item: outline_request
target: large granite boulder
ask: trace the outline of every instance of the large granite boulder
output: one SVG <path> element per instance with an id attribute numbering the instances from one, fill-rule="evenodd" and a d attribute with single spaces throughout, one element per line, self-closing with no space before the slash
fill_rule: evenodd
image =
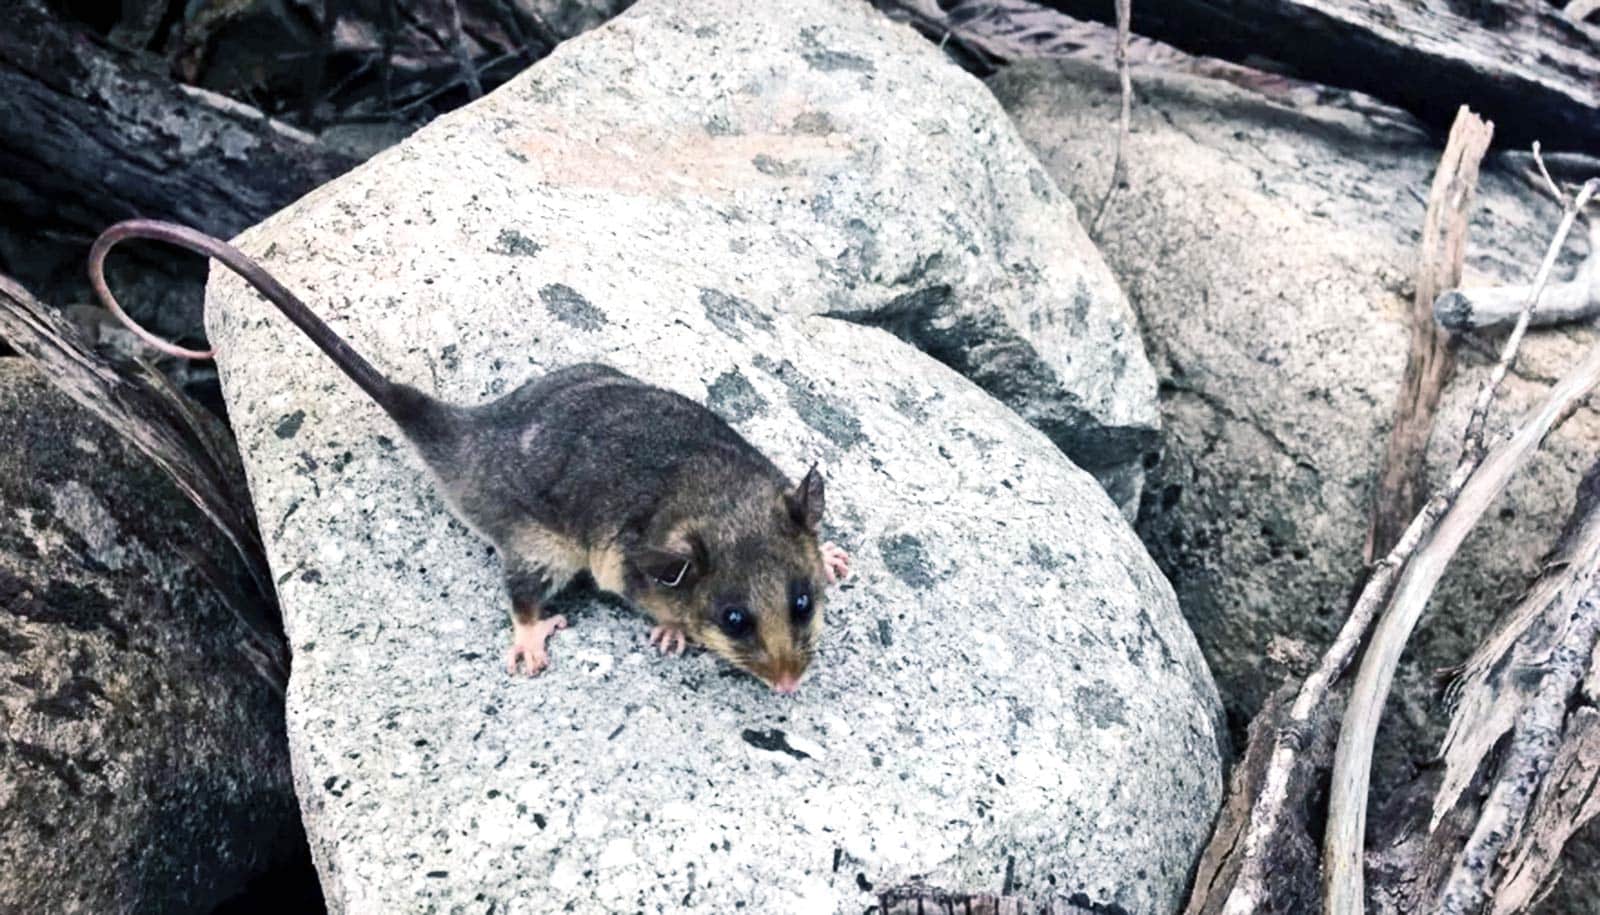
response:
<path id="1" fill-rule="evenodd" d="M 444 118 L 239 239 L 386 372 L 460 403 L 482 402 L 556 367 L 596 359 L 709 404 L 794 476 L 818 460 L 828 480 L 827 532 L 854 552 L 857 574 L 832 600 L 824 651 L 798 696 L 783 697 L 708 655 L 656 657 L 639 614 L 579 592 L 553 645 L 554 666 L 535 680 L 507 677 L 500 659 L 510 633 L 498 559 L 448 511 L 389 420 L 283 319 L 226 273 L 213 271 L 208 318 L 295 652 L 288 725 L 302 812 L 330 906 L 336 911 L 862 911 L 881 888 L 919 875 L 941 885 L 1059 898 L 1104 911 L 1166 911 L 1176 906 L 1221 796 L 1217 696 L 1169 588 L 1107 495 L 1043 435 L 979 388 L 890 334 L 851 320 L 924 285 L 893 266 L 915 251 L 944 285 L 924 317 L 982 292 L 1003 329 L 1026 297 L 1098 288 L 1100 269 L 1040 240 L 1069 235 L 1070 210 L 1020 149 L 986 92 L 908 30 L 849 0 L 807 0 L 744 17 L 736 0 L 642 3 L 483 100 Z M 1054 317 L 1034 300 L 1040 327 L 1055 321 L 1087 336 L 1037 359 L 1069 368 L 1118 362 L 1135 388 L 1143 362 L 1115 294 Z M 1115 393 L 1089 378 L 1080 399 L 1113 427 Z M 1056 221 L 1024 234 L 1012 211 L 1050 206 Z M 917 165 L 887 163 L 888 152 L 915 147 Z"/>
<path id="2" fill-rule="evenodd" d="M 1234 725 L 1242 725 L 1274 686 L 1309 669 L 1344 620 L 1361 568 L 1365 527 L 1405 360 L 1418 235 L 1440 144 L 1395 113 L 1364 104 L 1326 105 L 1306 89 L 1269 99 L 1220 81 L 1151 69 L 1134 73 L 1139 99 L 1125 156 L 1129 178 L 1106 220 L 1101 246 L 1136 307 L 1161 383 L 1166 448 L 1144 497 L 1137 529 L 1175 588 L 1219 682 Z M 1435 755 L 1446 717 L 1436 700 L 1438 670 L 1462 662 L 1534 572 L 1573 504 L 1577 483 L 1600 442 L 1600 415 L 1585 407 L 1555 431 L 1466 543 L 1419 626 L 1397 676 L 1374 777 L 1381 784 L 1411 777 L 1414 764 Z M 1109 177 L 1117 98 L 1113 74 L 1093 64 L 1073 62 L 1015 66 L 989 83 L 1056 180 L 1082 210 L 1096 205 Z M 1480 178 L 1466 260 L 1473 282 L 1529 282 L 1560 215 L 1555 205 L 1514 168 L 1491 157 Z M 1588 326 L 1532 332 L 1503 391 L 1490 427 L 1502 429 L 1524 414 L 1596 338 Z M 1491 337 L 1465 341 L 1430 444 L 1428 469 L 1436 485 L 1456 463 L 1468 409 L 1500 344 Z"/>
<path id="3" fill-rule="evenodd" d="M 0 358 L 0 632 L 0 858 L 0 909 L 7 912 L 96 913 L 119 911 L 204 912 L 240 889 L 251 876 L 290 850 L 297 830 L 280 693 L 241 651 L 257 634 L 243 625 L 229 599 L 243 570 L 225 540 L 160 470 L 21 361 Z"/>

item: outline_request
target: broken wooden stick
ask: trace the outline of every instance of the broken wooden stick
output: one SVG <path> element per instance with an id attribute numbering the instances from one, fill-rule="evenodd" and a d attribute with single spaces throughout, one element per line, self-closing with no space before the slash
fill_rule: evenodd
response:
<path id="1" fill-rule="evenodd" d="M 1442 393 L 1454 368 L 1453 340 L 1433 319 L 1433 304 L 1441 291 L 1459 286 L 1471 203 L 1480 164 L 1493 135 L 1493 126 L 1461 106 L 1431 186 L 1419 252 L 1408 359 L 1396 403 L 1395 419 L 1381 465 L 1364 552 L 1367 563 L 1388 552 L 1422 505 L 1426 448 Z"/>
<path id="2" fill-rule="evenodd" d="M 1168 0 L 1141 6 L 1140 33 L 1193 54 L 1240 62 L 1275 58 L 1291 61 L 1297 77 L 1322 85 L 1363 92 L 1409 112 L 1441 131 L 1451 123 L 1459 100 L 1471 99 L 1475 110 L 1496 122 L 1498 140 L 1520 146 L 1540 137 L 1558 137 L 1570 149 L 1600 149 L 1600 41 L 1591 21 L 1575 27 L 1571 18 L 1585 8 L 1567 12 L 1548 2 L 1411 2 L 1400 0 Z M 1040 4 L 1080 19 L 1109 23 L 1113 6 L 1103 0 L 1037 0 Z"/>
<path id="3" fill-rule="evenodd" d="M 1475 288 L 1453 289 L 1439 296 L 1434 305 L 1434 317 L 1440 325 L 1452 331 L 1490 328 L 1514 321 L 1531 294 L 1531 286 L 1518 285 Z M 1591 221 L 1588 226 L 1589 254 L 1568 282 L 1550 284 L 1540 297 L 1531 315 L 1531 325 L 1545 326 L 1587 319 L 1600 314 L 1600 221 Z"/>
<path id="4" fill-rule="evenodd" d="M 1506 701 L 1530 684 L 1518 679 L 1523 672 L 1516 664 L 1515 655 L 1529 656 L 1529 633 L 1543 630 L 1538 642 L 1550 642 L 1549 634 L 1556 631 L 1600 569 L 1600 460 L 1589 469 L 1579 488 L 1578 503 L 1556 545 L 1515 607 L 1498 621 L 1493 631 L 1459 670 L 1446 690 L 1445 699 L 1453 714 L 1440 754 L 1445 770 L 1433 802 L 1429 826 L 1434 830 L 1461 797 L 1479 766 L 1514 723 L 1516 703 Z"/>
<path id="5" fill-rule="evenodd" d="M 1451 483 L 1466 470 L 1464 483 L 1405 567 L 1373 632 L 1345 710 L 1330 785 L 1329 816 L 1323 853 L 1324 904 L 1329 915 L 1357 915 L 1364 910 L 1364 856 L 1367 799 L 1372 755 L 1378 722 L 1401 654 L 1445 567 L 1473 526 L 1554 426 L 1566 418 L 1600 381 L 1600 344 L 1592 348 L 1578 365 L 1556 383 L 1545 400 L 1509 438 L 1479 459 L 1479 449 L 1472 446 L 1474 431 L 1480 429 L 1500 379 L 1515 356 L 1521 333 L 1512 334 L 1497 366 L 1481 390 L 1468 425 L 1468 445 Z M 1529 313 L 1549 278 L 1550 269 L 1578 213 L 1600 188 L 1600 179 L 1593 179 L 1580 190 L 1550 245 L 1524 311 Z M 1519 318 L 1518 329 L 1526 329 L 1526 315 Z"/>
<path id="6" fill-rule="evenodd" d="M 1494 889 L 1492 915 L 1508 915 L 1529 910 L 1548 889 L 1560 872 L 1558 859 L 1566 843 L 1579 828 L 1600 814 L 1600 713 L 1594 706 L 1600 695 L 1595 686 L 1600 672 L 1591 667 L 1584 693 L 1585 704 L 1569 714 L 1561 744 L 1550 766 L 1524 827 L 1502 854 L 1503 875 Z"/>
<path id="7" fill-rule="evenodd" d="M 0 30 L 0 165 L 9 180 L 0 181 L 0 203 L 53 227 L 65 223 L 94 232 L 116 219 L 139 215 L 172 219 L 227 238 L 357 164 L 356 160 L 243 104 L 178 85 L 134 55 L 106 45 L 38 0 L 7 4 L 6 23 Z"/>

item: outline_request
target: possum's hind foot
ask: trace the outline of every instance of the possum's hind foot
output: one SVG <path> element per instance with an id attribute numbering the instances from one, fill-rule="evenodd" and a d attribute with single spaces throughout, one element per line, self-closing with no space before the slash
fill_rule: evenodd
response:
<path id="1" fill-rule="evenodd" d="M 687 632 L 681 627 L 666 625 L 659 625 L 652 628 L 649 637 L 649 643 L 658 648 L 663 655 L 670 654 L 681 657 L 688 644 Z"/>
<path id="2" fill-rule="evenodd" d="M 550 664 L 547 642 L 554 633 L 567 627 L 568 623 L 564 615 L 557 615 L 548 618 L 525 622 L 518 620 L 514 622 L 513 642 L 507 653 L 507 671 L 514 676 L 518 673 L 519 661 L 523 662 L 528 676 L 536 675 Z"/>

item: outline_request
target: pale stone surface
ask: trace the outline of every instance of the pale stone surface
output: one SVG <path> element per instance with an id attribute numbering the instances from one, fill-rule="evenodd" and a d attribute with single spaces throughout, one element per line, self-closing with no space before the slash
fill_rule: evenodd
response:
<path id="1" fill-rule="evenodd" d="M 1416 236 L 1438 150 L 1419 133 L 1327 107 L 1296 111 L 1202 78 L 1144 73 L 1144 104 L 1129 146 L 1130 181 L 1106 224 L 1104 247 L 1137 304 L 1161 373 L 1169 441 L 1139 529 L 1172 578 L 1225 689 L 1252 709 L 1285 670 L 1299 670 L 1339 624 L 1356 574 L 1373 483 L 1404 363 Z M 1448 625 L 1419 629 L 1420 660 L 1403 675 L 1420 688 L 1433 669 L 1460 661 L 1489 618 L 1532 572 L 1565 515 L 1600 433 L 1593 411 L 1583 410 L 1550 438 L 1546 451 L 1514 482 L 1491 524 L 1471 540 L 1436 602 L 1451 607 Z M 1114 136 L 1114 88 L 1090 65 L 1017 67 L 992 85 L 1064 188 L 1083 206 L 1095 204 L 1104 185 L 1100 148 Z M 1466 261 L 1479 280 L 1517 280 L 1537 264 L 1559 214 L 1553 204 L 1490 161 L 1480 184 Z M 1587 328 L 1532 333 L 1495 416 L 1500 428 L 1536 400 L 1593 336 Z M 1499 337 L 1465 346 L 1432 443 L 1430 468 L 1439 479 L 1454 465 L 1468 408 Z"/>
<path id="2" fill-rule="evenodd" d="M 457 402 L 480 402 L 554 367 L 595 358 L 711 405 L 795 477 L 814 459 L 828 477 L 828 533 L 854 551 L 857 577 L 831 601 L 825 648 L 797 697 L 783 698 L 704 653 L 660 660 L 645 645 L 645 619 L 580 593 L 566 610 L 573 625 L 554 639 L 554 668 L 535 680 L 508 678 L 499 662 L 509 634 L 496 557 L 449 515 L 389 421 L 286 323 L 229 276 L 212 274 L 209 321 L 295 652 L 288 721 L 302 812 L 334 911 L 736 911 L 863 911 L 877 889 L 919 875 L 945 886 L 1018 892 L 1143 913 L 1174 908 L 1221 797 L 1216 694 L 1168 586 L 1109 498 L 1044 436 L 972 384 L 883 331 L 825 315 L 894 299 L 899 259 L 946 242 L 878 227 L 924 205 L 981 251 L 1010 250 L 996 227 L 1001 208 L 1035 206 L 932 165 L 987 149 L 1028 162 L 978 84 L 947 66 L 915 35 L 846 0 L 782 4 L 733 26 L 734 0 L 641 4 L 479 103 L 447 117 L 247 234 L 241 241 L 384 370 Z M 998 311 L 1045 288 L 1075 289 L 1073 254 L 1026 245 L 1035 271 L 980 273 Z M 1098 306 L 1085 311 L 1083 369 L 1123 347 L 1123 385 L 1141 385 L 1137 340 Z M 924 165 L 893 178 L 874 167 L 917 124 Z M 1094 409 L 1117 423 L 1110 393 Z"/>
<path id="3" fill-rule="evenodd" d="M 1362 567 L 1361 553 L 1374 483 L 1406 356 L 1407 326 L 1420 225 L 1440 146 L 1396 113 L 1335 107 L 1302 90 L 1297 104 L 1264 101 L 1248 91 L 1202 78 L 1140 69 L 1133 130 L 1126 152 L 1129 180 L 1106 219 L 1101 246 L 1134 303 L 1161 381 L 1167 449 L 1152 473 L 1137 526 L 1169 578 L 1218 678 L 1233 723 L 1241 726 L 1278 683 L 1309 668 L 1343 620 Z M 1437 751 L 1446 716 L 1436 704 L 1437 671 L 1462 662 L 1538 567 L 1572 505 L 1578 480 L 1600 444 L 1600 416 L 1585 407 L 1554 432 L 1465 544 L 1415 634 L 1397 676 L 1374 777 L 1380 782 L 1406 778 Z M 1111 74 L 1090 64 L 1038 64 L 1015 67 L 989 83 L 1042 160 L 1083 212 L 1096 206 L 1108 179 L 1118 100 Z M 1560 215 L 1546 195 L 1491 156 L 1480 180 L 1465 261 L 1475 283 L 1530 282 Z M 1532 331 L 1489 424 L 1500 431 L 1525 413 L 1596 339 L 1591 327 Z M 1430 444 L 1429 471 L 1436 486 L 1455 465 L 1469 407 L 1503 338 L 1499 334 L 1467 339 Z M 1592 912 L 1593 874 L 1550 910 Z M 1576 264 L 1586 245 L 1571 243 L 1566 264 Z"/>
<path id="4" fill-rule="evenodd" d="M 0 825 L 0 910 L 12 912 L 208 911 L 288 848 L 294 837 L 294 806 L 280 697 L 239 649 L 249 636 L 210 574 L 221 575 L 225 590 L 242 571 L 225 540 L 162 472 L 18 358 L 0 359 Z"/>

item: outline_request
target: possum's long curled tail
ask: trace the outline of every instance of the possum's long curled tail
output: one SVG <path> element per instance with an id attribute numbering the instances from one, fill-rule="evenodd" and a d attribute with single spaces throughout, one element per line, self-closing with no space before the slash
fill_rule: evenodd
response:
<path id="1" fill-rule="evenodd" d="M 376 402 L 404 425 L 405 419 L 415 416 L 420 406 L 416 399 L 423 395 L 408 386 L 391 383 L 337 335 L 298 298 L 255 261 L 231 245 L 192 228 L 158 220 L 137 219 L 120 222 L 105 230 L 94 242 L 88 260 L 89 281 L 103 304 L 140 339 L 163 353 L 187 359 L 210 359 L 215 350 L 194 350 L 180 347 L 152 335 L 126 315 L 108 288 L 104 273 L 104 261 L 111 248 L 125 239 L 138 238 L 166 242 L 218 260 L 249 283 L 309 337 L 343 371 Z"/>

